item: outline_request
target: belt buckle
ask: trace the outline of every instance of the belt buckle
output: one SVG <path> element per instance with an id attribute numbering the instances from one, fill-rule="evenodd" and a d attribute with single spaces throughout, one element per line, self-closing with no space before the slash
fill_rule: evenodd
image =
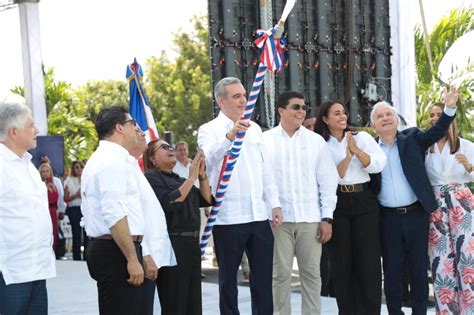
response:
<path id="1" fill-rule="evenodd" d="M 355 186 L 352 184 L 345 184 L 341 185 L 341 191 L 345 193 L 351 193 L 355 191 Z"/>
<path id="2" fill-rule="evenodd" d="M 397 214 L 406 214 L 407 212 L 407 208 L 405 207 L 401 208 L 397 208 Z"/>

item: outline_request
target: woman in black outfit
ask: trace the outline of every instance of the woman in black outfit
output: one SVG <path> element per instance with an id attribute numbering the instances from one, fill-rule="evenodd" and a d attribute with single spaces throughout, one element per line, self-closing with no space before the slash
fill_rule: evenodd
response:
<path id="1" fill-rule="evenodd" d="M 327 142 L 340 177 L 337 192 L 338 199 L 333 218 L 333 235 L 328 244 L 329 250 L 331 278 L 335 293 L 340 315 L 379 315 L 381 310 L 381 264 L 380 253 L 379 208 L 376 195 L 369 187 L 370 178 L 369 174 L 381 172 L 386 162 L 385 154 L 373 138 L 367 132 L 353 132 L 348 126 L 348 116 L 346 107 L 339 101 L 328 101 L 321 105 L 318 109 L 315 131 L 321 135 Z"/>
<path id="2" fill-rule="evenodd" d="M 206 207 L 211 206 L 213 199 L 205 168 L 205 158 L 202 151 L 198 151 L 190 166 L 188 179 L 182 178 L 171 171 L 177 162 L 174 148 L 163 140 L 159 139 L 150 142 L 144 155 L 145 175 L 153 189 L 164 210 L 169 234 L 178 264 L 177 266 L 160 268 L 158 277 L 156 281 L 161 306 L 162 314 L 178 315 L 197 314 L 202 314 L 201 285 L 201 259 L 199 243 L 200 219 L 200 207 Z M 199 178 L 200 189 L 193 185 Z"/>

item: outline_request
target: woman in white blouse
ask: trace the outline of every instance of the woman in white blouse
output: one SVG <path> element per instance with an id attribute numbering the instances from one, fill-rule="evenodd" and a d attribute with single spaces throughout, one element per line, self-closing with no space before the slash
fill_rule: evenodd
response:
<path id="1" fill-rule="evenodd" d="M 81 177 L 84 166 L 81 161 L 74 161 L 72 165 L 72 170 L 70 176 L 67 177 L 64 183 L 65 191 L 65 200 L 68 206 L 66 210 L 71 226 L 73 242 L 72 246 L 73 256 L 73 260 L 82 260 L 81 253 L 82 233 L 82 229 L 80 223 L 82 217 L 81 208 Z"/>
<path id="2" fill-rule="evenodd" d="M 338 200 L 334 214 L 333 235 L 329 243 L 331 277 L 340 314 L 380 314 L 381 308 L 381 274 L 379 216 L 379 208 L 375 194 L 369 187 L 370 173 L 380 173 L 387 162 L 385 155 L 373 138 L 367 132 L 352 132 L 348 126 L 348 115 L 345 107 L 340 101 L 328 101 L 318 108 L 317 120 L 315 129 L 327 142 L 339 173 L 339 185 L 337 191 Z"/>
<path id="3" fill-rule="evenodd" d="M 473 219 L 474 197 L 466 184 L 473 181 L 474 177 L 473 167 L 474 155 L 474 143 L 459 137 L 456 125 L 453 121 L 446 135 L 428 150 L 425 162 L 426 170 L 438 202 L 439 208 L 430 214 L 429 247 L 429 253 L 433 276 L 436 307 L 436 311 L 443 314 L 474 314 L 474 223 Z M 436 102 L 431 109 L 429 121 L 431 126 L 436 123 L 444 109 L 444 104 Z"/>

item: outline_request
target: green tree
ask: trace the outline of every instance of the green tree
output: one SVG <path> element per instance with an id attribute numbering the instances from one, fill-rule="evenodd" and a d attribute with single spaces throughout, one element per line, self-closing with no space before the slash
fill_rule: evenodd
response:
<path id="1" fill-rule="evenodd" d="M 78 104 L 75 94 L 69 83 L 55 79 L 54 70 L 55 69 L 51 68 L 46 71 L 44 76 L 45 84 L 45 97 L 47 110 L 48 128 L 48 134 L 63 136 L 64 140 L 64 156 L 66 166 L 70 166 L 74 160 L 80 160 L 87 159 L 92 153 L 95 148 L 97 141 L 97 137 L 93 122 L 87 118 L 87 108 Z M 24 96 L 24 87 L 17 86 L 10 90 L 14 93 Z"/>
<path id="2" fill-rule="evenodd" d="M 210 61 L 208 47 L 208 36 L 207 23 L 205 17 L 194 17 L 192 21 L 194 28 L 192 32 L 187 33 L 180 31 L 176 34 L 173 43 L 178 56 L 172 62 L 163 51 L 158 58 L 154 57 L 147 59 L 146 89 L 159 131 L 168 130 L 173 132 L 175 140 L 188 142 L 191 154 L 195 151 L 197 130 L 199 126 L 212 118 L 210 67 Z"/>
<path id="3" fill-rule="evenodd" d="M 428 112 L 431 105 L 436 102 L 441 100 L 441 89 L 446 84 L 438 78 L 439 66 L 447 52 L 454 42 L 463 35 L 470 31 L 474 30 L 473 16 L 474 12 L 473 8 L 457 9 L 450 12 L 450 14 L 442 18 L 435 26 L 428 39 L 432 51 L 433 71 L 431 71 L 428 59 L 428 52 L 424 42 L 422 31 L 418 28 L 415 29 L 415 41 L 416 63 L 418 80 L 416 88 L 417 90 L 417 124 L 423 128 L 427 127 L 428 123 Z M 472 137 L 473 124 L 472 119 L 472 112 L 474 108 L 474 97 L 473 93 L 474 81 L 474 65 L 471 63 L 466 69 L 462 69 L 458 73 L 454 73 L 450 81 L 456 83 L 460 95 L 456 119 L 459 129 L 464 137 Z"/>
<path id="4" fill-rule="evenodd" d="M 76 89 L 75 94 L 77 98 L 78 104 L 85 107 L 85 111 L 89 120 L 94 121 L 96 120 L 97 115 L 102 108 L 113 105 L 124 106 L 122 107 L 128 108 L 129 92 L 128 83 L 125 81 L 119 81 L 109 80 L 107 81 L 90 81 Z"/>

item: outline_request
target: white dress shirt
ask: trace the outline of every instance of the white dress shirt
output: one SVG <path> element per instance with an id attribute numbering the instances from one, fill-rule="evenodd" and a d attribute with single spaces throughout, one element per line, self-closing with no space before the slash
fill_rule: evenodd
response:
<path id="1" fill-rule="evenodd" d="M 21 283 L 47 279 L 56 276 L 55 258 L 52 246 L 53 242 L 52 225 L 48 204 L 47 189 L 38 172 L 31 162 L 31 155 L 27 152 L 20 158 L 4 145 L 0 143 L 0 269 L 6 284 Z"/>
<path id="2" fill-rule="evenodd" d="M 181 162 L 177 161 L 176 165 L 173 168 L 173 172 L 183 178 L 187 178 L 189 177 L 189 173 L 190 161 L 188 160 L 185 166 Z"/>
<path id="3" fill-rule="evenodd" d="M 336 191 L 338 183 L 338 175 L 336 167 L 331 157 L 328 153 L 328 146 L 322 137 L 302 126 L 290 137 L 282 127 L 278 126 L 268 131 L 263 134 L 265 155 L 273 173 L 278 190 L 284 222 L 320 222 L 322 218 L 332 218 L 337 200 Z"/>
<path id="4" fill-rule="evenodd" d="M 61 181 L 60 178 L 56 177 L 53 177 L 53 182 L 57 189 L 58 193 L 58 199 L 57 204 L 58 208 L 58 212 L 64 213 L 66 209 L 66 203 L 64 200 L 64 189 Z"/>
<path id="5" fill-rule="evenodd" d="M 353 135 L 358 147 L 363 151 L 370 156 L 370 163 L 365 169 L 359 159 L 354 155 L 351 160 L 344 176 L 345 177 L 339 179 L 339 184 L 356 184 L 365 183 L 370 181 L 369 173 L 378 173 L 382 171 L 386 163 L 386 157 L 383 151 L 371 135 L 364 131 L 360 131 L 355 135 Z M 335 137 L 331 136 L 328 142 L 330 150 L 336 166 L 340 164 L 345 158 L 347 154 L 347 141 L 345 136 L 340 143 Z"/>
<path id="6" fill-rule="evenodd" d="M 143 257 L 150 254 L 158 268 L 165 266 L 175 266 L 177 263 L 173 249 L 168 235 L 166 220 L 162 207 L 148 181 L 141 171 L 137 162 L 135 171 L 140 173 L 138 177 L 138 182 L 140 193 L 141 206 L 143 210 L 143 215 L 145 218 L 145 233 L 142 243 Z"/>
<path id="7" fill-rule="evenodd" d="M 119 220 L 127 216 L 128 223 L 131 235 L 144 235 L 145 223 L 141 206 L 140 193 L 138 182 L 138 175 L 136 171 L 137 163 L 136 159 L 130 155 L 126 149 L 119 145 L 109 141 L 103 140 L 99 142 L 99 146 L 88 161 L 85 167 L 81 178 L 82 182 L 82 202 L 81 206 L 84 222 L 84 226 L 88 236 L 93 237 L 98 237 L 106 234 L 110 234 L 110 228 L 114 226 Z"/>
<path id="8" fill-rule="evenodd" d="M 186 165 L 183 165 L 181 162 L 177 161 L 177 162 L 173 168 L 172 171 L 176 174 L 183 178 L 186 178 L 186 180 L 189 176 L 189 169 L 191 164 L 191 160 L 188 159 L 188 161 Z M 198 179 L 194 182 L 194 187 L 195 185 L 198 189 L 200 187 L 199 185 L 199 181 Z"/>
<path id="9" fill-rule="evenodd" d="M 462 164 L 455 159 L 455 154 L 451 154 L 449 142 L 446 142 L 446 144 L 441 152 L 437 144 L 434 145 L 434 153 L 428 152 L 427 156 L 426 154 L 425 164 L 428 176 L 432 186 L 443 185 L 452 183 L 456 183 L 460 184 L 467 183 L 474 181 L 474 171 L 468 173 Z M 460 138 L 460 147 L 458 152 L 464 154 L 470 163 L 474 163 L 474 144 L 468 140 Z"/>
<path id="10" fill-rule="evenodd" d="M 81 183 L 79 178 L 74 176 L 68 176 L 65 181 L 64 184 L 65 189 L 67 187 L 71 196 L 74 196 L 81 188 Z M 80 208 L 82 199 L 79 197 L 80 198 L 75 198 L 66 204 L 70 207 L 79 206 Z"/>
<path id="11" fill-rule="evenodd" d="M 263 153 L 263 141 L 262 132 L 259 126 L 251 121 L 243 142 L 240 154 L 237 160 L 219 213 L 215 224 L 221 225 L 236 224 L 267 220 L 271 217 L 265 202 L 273 209 L 280 206 L 276 189 L 272 189 L 269 183 L 273 183 L 273 176 L 270 171 L 265 170 L 266 166 Z M 206 156 L 206 164 L 212 190 L 215 194 L 224 157 L 233 144 L 225 136 L 234 126 L 234 122 L 221 112 L 216 118 L 200 127 L 198 133 L 198 145 L 204 152 Z"/>

